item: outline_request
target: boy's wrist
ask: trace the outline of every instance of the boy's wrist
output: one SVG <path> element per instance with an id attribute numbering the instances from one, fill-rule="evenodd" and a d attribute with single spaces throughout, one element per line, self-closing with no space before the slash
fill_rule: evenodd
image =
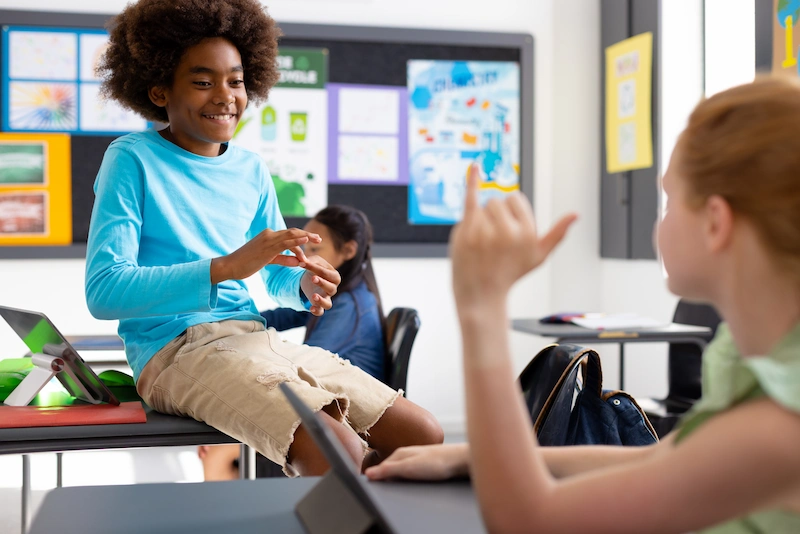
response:
<path id="1" fill-rule="evenodd" d="M 210 267 L 210 273 L 211 281 L 212 285 L 216 284 L 228 279 L 227 272 L 225 256 L 212 259 Z"/>

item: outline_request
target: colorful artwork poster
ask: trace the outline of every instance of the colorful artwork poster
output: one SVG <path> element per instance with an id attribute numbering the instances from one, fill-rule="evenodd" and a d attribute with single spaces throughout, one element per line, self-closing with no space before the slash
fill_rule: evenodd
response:
<path id="1" fill-rule="evenodd" d="M 648 168 L 653 165 L 652 130 L 652 33 L 648 32 L 629 38 L 606 48 L 606 98 L 605 107 L 607 172 L 612 173 Z"/>
<path id="2" fill-rule="evenodd" d="M 475 162 L 481 169 L 480 202 L 484 203 L 491 198 L 502 197 L 519 189 L 520 133 L 520 70 L 517 62 L 479 62 L 410 60 L 407 65 L 408 82 L 409 194 L 408 219 L 410 224 L 453 224 L 461 219 L 466 188 L 466 177 L 470 165 Z"/>
<path id="3" fill-rule="evenodd" d="M 800 63 L 797 58 L 800 54 L 800 37 L 796 38 L 799 27 L 798 22 L 800 18 L 800 0 L 774 0 L 773 35 L 773 56 L 772 73 L 787 74 L 794 76 L 800 75 Z"/>
<path id="4" fill-rule="evenodd" d="M 330 117 L 328 139 L 329 160 L 328 181 L 332 184 L 367 185 L 408 185 L 408 108 L 407 89 L 403 87 L 347 84 L 328 84 Z"/>
<path id="5" fill-rule="evenodd" d="M 0 133 L 0 245 L 68 245 L 72 243 L 72 208 L 70 138 L 64 134 L 46 134 Z"/>
<path id="6" fill-rule="evenodd" d="M 324 89 L 301 89 L 276 87 L 271 90 L 267 103 L 257 106 L 251 106 L 246 110 L 232 142 L 257 153 L 263 157 L 266 162 L 274 183 L 282 215 L 286 217 L 311 217 L 327 205 L 327 145 L 326 136 L 328 125 L 327 95 Z"/>
<path id="7" fill-rule="evenodd" d="M 3 28 L 3 131 L 22 132 L 62 132 L 82 135 L 117 134 L 143 130 L 148 127 L 148 122 L 115 103 L 101 98 L 99 94 L 100 82 L 96 69 L 108 44 L 108 34 L 101 30 L 80 30 L 61 28 L 46 28 L 7 26 Z"/>
<path id="8" fill-rule="evenodd" d="M 325 88 L 327 81 L 327 49 L 283 48 L 279 50 L 278 64 L 281 74 L 281 80 L 270 92 L 268 101 L 257 106 L 250 105 L 243 115 L 232 142 L 257 153 L 263 157 L 266 162 L 274 183 L 281 212 L 284 217 L 311 217 L 327 205 L 327 160 L 328 100 Z"/>

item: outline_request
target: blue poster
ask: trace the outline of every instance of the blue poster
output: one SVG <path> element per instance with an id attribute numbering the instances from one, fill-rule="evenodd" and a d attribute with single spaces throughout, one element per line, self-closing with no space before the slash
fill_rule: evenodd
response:
<path id="1" fill-rule="evenodd" d="M 476 162 L 481 170 L 480 189 L 481 205 L 493 197 L 501 197 L 519 189 L 520 133 L 520 70 L 517 62 L 495 62 L 410 60 L 407 67 L 408 80 L 409 116 L 409 224 L 454 224 L 462 218 L 467 172 L 471 163 Z"/>

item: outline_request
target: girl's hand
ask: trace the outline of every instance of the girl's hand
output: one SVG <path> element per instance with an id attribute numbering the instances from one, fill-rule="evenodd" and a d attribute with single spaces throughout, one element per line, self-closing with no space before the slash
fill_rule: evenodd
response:
<path id="1" fill-rule="evenodd" d="M 313 314 L 319 316 L 323 315 L 324 311 L 330 309 L 332 305 L 331 297 L 336 294 L 341 277 L 337 270 L 332 267 L 326 260 L 319 256 L 311 256 L 306 258 L 302 266 L 307 270 L 301 279 L 301 289 L 312 305 L 309 311 Z"/>
<path id="2" fill-rule="evenodd" d="M 319 235 L 295 228 L 277 231 L 266 229 L 244 245 L 229 255 L 213 259 L 211 265 L 211 283 L 215 284 L 225 280 L 239 280 L 247 278 L 257 272 L 268 264 L 276 264 L 291 267 L 304 266 L 307 259 L 301 247 L 304 243 L 311 242 L 318 243 L 322 241 Z M 295 255 L 283 255 L 284 250 L 290 250 Z"/>
<path id="3" fill-rule="evenodd" d="M 474 163 L 469 172 L 463 220 L 453 228 L 450 239 L 450 254 L 452 261 L 454 294 L 459 310 L 487 303 L 503 303 L 510 287 L 520 278 L 540 265 L 564 237 L 569 227 L 577 218 L 574 214 L 564 216 L 545 236 L 539 236 L 530 203 L 519 193 L 510 194 L 504 200 L 492 199 L 482 209 L 478 204 L 478 192 L 479 170 Z"/>
<path id="4" fill-rule="evenodd" d="M 469 449 L 466 443 L 403 447 L 396 450 L 391 455 L 378 465 L 369 468 L 364 472 L 370 480 L 379 480 L 391 478 L 401 478 L 417 480 L 442 480 L 469 475 L 468 462 Z"/>

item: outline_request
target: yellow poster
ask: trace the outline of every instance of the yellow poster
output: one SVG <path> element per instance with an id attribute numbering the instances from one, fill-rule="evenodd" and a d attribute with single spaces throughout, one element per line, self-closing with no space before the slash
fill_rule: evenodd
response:
<path id="1" fill-rule="evenodd" d="M 773 73 L 787 74 L 797 76 L 800 72 L 800 65 L 798 65 L 798 55 L 800 51 L 798 44 L 800 37 L 796 34 L 800 27 L 797 22 L 800 17 L 800 0 L 774 0 L 773 39 L 772 69 Z"/>
<path id="2" fill-rule="evenodd" d="M 65 134 L 22 134 L 0 133 L 0 245 L 68 245 L 72 243 L 72 209 L 70 137 Z"/>
<path id="3" fill-rule="evenodd" d="M 627 39 L 606 48 L 606 100 L 605 107 L 607 172 L 612 173 L 652 167 L 653 163 L 651 110 L 652 94 L 652 33 L 648 32 Z"/>

